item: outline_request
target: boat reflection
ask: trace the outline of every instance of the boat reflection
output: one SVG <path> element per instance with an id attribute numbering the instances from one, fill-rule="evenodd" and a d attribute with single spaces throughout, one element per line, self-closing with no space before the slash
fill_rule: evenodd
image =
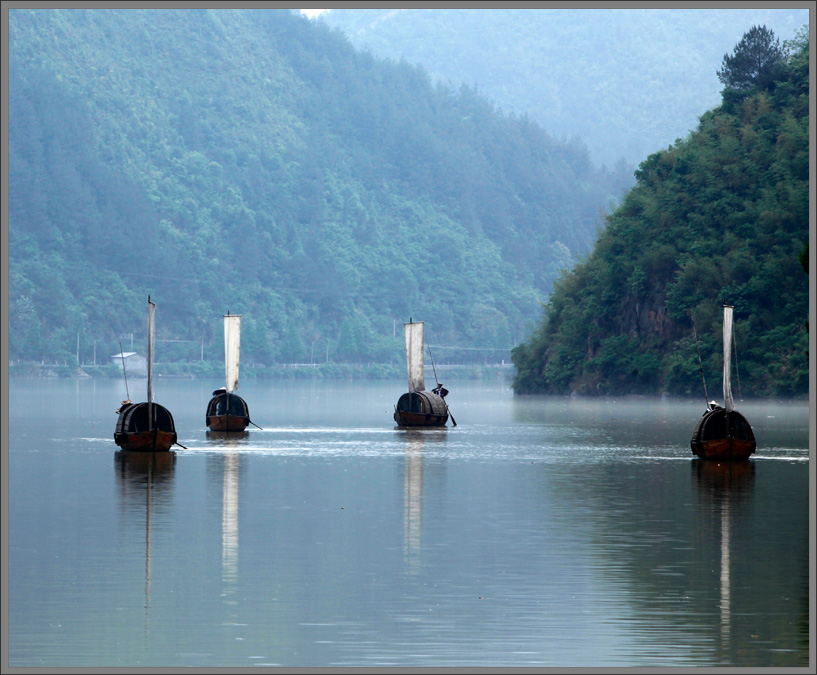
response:
<path id="1" fill-rule="evenodd" d="M 222 523 L 222 576 L 225 596 L 233 592 L 238 579 L 238 567 L 239 545 L 238 539 L 239 525 L 239 455 L 236 450 L 230 449 L 224 454 L 223 477 Z"/>
<path id="2" fill-rule="evenodd" d="M 236 437 L 241 433 L 230 432 L 226 434 L 228 440 L 223 441 L 224 453 L 212 454 L 207 457 L 207 472 L 208 480 L 213 486 L 213 493 L 219 485 L 221 489 L 222 563 L 222 597 L 227 605 L 235 602 L 230 599 L 234 594 L 238 583 L 239 567 L 239 507 L 240 475 L 242 468 L 240 451 Z"/>
<path id="3" fill-rule="evenodd" d="M 250 432 L 246 430 L 242 431 L 233 431 L 229 432 L 208 430 L 206 433 L 207 440 L 216 443 L 226 445 L 235 445 L 240 441 L 249 438 Z"/>
<path id="4" fill-rule="evenodd" d="M 401 430 L 400 436 L 405 439 L 404 506 L 403 514 L 404 526 L 404 556 L 410 573 L 415 574 L 419 572 L 420 568 L 422 541 L 422 508 L 423 486 L 423 450 L 427 443 L 434 443 L 443 441 L 446 437 L 446 429 L 444 427 L 433 429 L 409 429 Z"/>
<path id="5" fill-rule="evenodd" d="M 703 499 L 719 502 L 742 499 L 750 495 L 753 488 L 755 476 L 755 462 L 751 460 L 743 462 L 721 462 L 709 460 L 695 459 L 691 461 L 693 474 L 696 477 L 699 489 L 699 496 Z"/>
<path id="6" fill-rule="evenodd" d="M 720 623 L 720 649 L 724 654 L 730 650 L 732 620 L 731 527 L 732 514 L 739 502 L 749 498 L 753 490 L 755 474 L 755 461 L 734 462 L 730 461 L 719 462 L 710 460 L 697 459 L 692 461 L 693 473 L 697 480 L 699 498 L 703 507 L 702 513 L 711 514 L 716 524 L 719 520 L 720 532 L 720 590 L 719 601 Z"/>
<path id="7" fill-rule="evenodd" d="M 126 516 L 140 514 L 144 507 L 145 547 L 145 606 L 145 618 L 144 627 L 146 640 L 150 631 L 151 579 L 152 555 L 151 551 L 152 517 L 154 509 L 171 503 L 171 490 L 175 473 L 176 455 L 175 451 L 156 452 L 144 452 L 119 450 L 114 453 L 117 484 L 119 489 L 120 504 Z"/>
<path id="8" fill-rule="evenodd" d="M 120 488 L 125 489 L 128 481 L 143 485 L 148 478 L 147 484 L 153 484 L 164 481 L 172 477 L 176 462 L 176 451 L 156 452 L 148 452 L 117 450 L 114 454 Z"/>

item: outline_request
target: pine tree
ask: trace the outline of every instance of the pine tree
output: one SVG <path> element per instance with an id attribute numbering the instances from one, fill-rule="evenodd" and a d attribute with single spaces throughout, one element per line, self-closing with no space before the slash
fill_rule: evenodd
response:
<path id="1" fill-rule="evenodd" d="M 736 46 L 732 55 L 725 54 L 723 60 L 721 69 L 717 73 L 719 80 L 729 89 L 741 92 L 748 92 L 756 88 L 766 87 L 774 82 L 785 61 L 785 52 L 773 31 L 763 26 L 754 26 L 747 32 Z"/>

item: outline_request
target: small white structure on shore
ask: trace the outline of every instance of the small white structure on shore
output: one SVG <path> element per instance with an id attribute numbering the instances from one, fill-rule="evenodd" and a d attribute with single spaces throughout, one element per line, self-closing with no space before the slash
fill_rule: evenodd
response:
<path id="1" fill-rule="evenodd" d="M 126 375 L 141 376 L 147 377 L 147 362 L 146 357 L 142 356 L 135 352 L 122 352 L 111 357 L 114 364 L 121 368 L 124 362 L 125 371 Z"/>

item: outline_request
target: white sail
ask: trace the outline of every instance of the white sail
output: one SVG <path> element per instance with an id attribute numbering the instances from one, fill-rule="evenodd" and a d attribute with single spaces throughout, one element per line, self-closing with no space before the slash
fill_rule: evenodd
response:
<path id="1" fill-rule="evenodd" d="M 229 393 L 238 388 L 239 372 L 240 330 L 241 315 L 231 315 L 224 315 L 224 331 L 225 353 L 226 379 L 226 389 Z"/>
<path id="2" fill-rule="evenodd" d="M 153 403 L 152 378 L 152 372 L 154 349 L 154 320 L 155 304 L 151 302 L 149 296 L 147 339 L 147 403 Z M 149 416 L 152 420 L 152 415 Z"/>
<path id="3" fill-rule="evenodd" d="M 733 310 L 733 306 L 724 305 L 723 338 L 723 386 L 724 406 L 727 412 L 733 411 L 733 404 L 731 386 L 731 348 L 733 324 L 732 318 Z"/>
<path id="4" fill-rule="evenodd" d="M 425 390 L 424 383 L 424 359 L 423 355 L 424 345 L 424 322 L 411 322 L 404 324 L 406 348 L 408 383 L 408 392 L 413 393 Z"/>

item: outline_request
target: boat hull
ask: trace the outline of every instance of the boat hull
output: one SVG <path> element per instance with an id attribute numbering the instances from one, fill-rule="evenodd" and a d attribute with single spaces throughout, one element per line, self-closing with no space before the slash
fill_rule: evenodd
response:
<path id="1" fill-rule="evenodd" d="M 223 415 L 207 416 L 207 426 L 211 431 L 226 432 L 241 432 L 245 431 L 248 425 L 249 421 L 245 416 L 229 415 Z"/>
<path id="2" fill-rule="evenodd" d="M 692 450 L 699 458 L 720 461 L 738 461 L 747 460 L 754 453 L 756 446 L 754 441 L 747 441 L 742 439 L 726 438 L 724 439 L 710 440 L 692 444 Z"/>
<path id="3" fill-rule="evenodd" d="M 175 432 L 164 431 L 157 429 L 139 432 L 115 434 L 115 443 L 123 450 L 134 452 L 162 452 L 169 451 L 176 441 L 177 437 Z"/>
<path id="4" fill-rule="evenodd" d="M 756 443 L 752 429 L 745 417 L 735 409 L 727 413 L 724 409 L 716 409 L 705 413 L 697 424 L 691 440 L 691 449 L 696 456 L 702 459 L 720 461 L 745 461 L 755 452 Z"/>
<path id="5" fill-rule="evenodd" d="M 418 413 L 396 411 L 394 414 L 394 419 L 397 425 L 403 427 L 434 427 L 445 426 L 449 417 L 448 414 Z"/>

